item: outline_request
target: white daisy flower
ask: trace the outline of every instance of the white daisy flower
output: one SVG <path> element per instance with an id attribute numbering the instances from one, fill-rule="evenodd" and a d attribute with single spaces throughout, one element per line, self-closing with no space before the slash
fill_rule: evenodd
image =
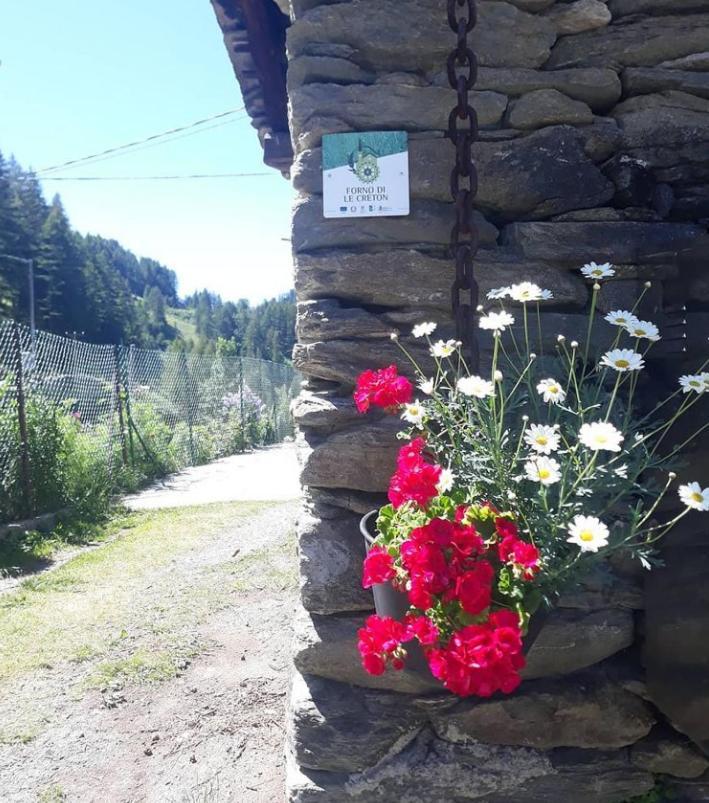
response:
<path id="1" fill-rule="evenodd" d="M 545 455 L 548 455 L 559 448 L 560 437 L 555 428 L 548 425 L 531 424 L 525 434 L 525 441 L 533 450 Z"/>
<path id="2" fill-rule="evenodd" d="M 615 271 L 611 263 L 598 264 L 594 262 L 589 262 L 581 268 L 581 273 L 587 278 L 597 280 L 609 278 L 615 275 Z"/>
<path id="3" fill-rule="evenodd" d="M 426 395 L 432 395 L 434 391 L 434 381 L 431 377 L 431 379 L 421 380 L 418 384 L 419 389 Z"/>
<path id="4" fill-rule="evenodd" d="M 540 295 L 540 300 L 552 300 L 554 297 L 553 292 L 547 289 L 542 289 Z"/>
<path id="5" fill-rule="evenodd" d="M 684 393 L 694 392 L 700 394 L 707 390 L 707 385 L 705 375 L 684 375 L 679 378 L 679 383 Z"/>
<path id="6" fill-rule="evenodd" d="M 625 326 L 626 331 L 633 337 L 647 339 L 653 341 L 658 341 L 660 338 L 659 328 L 654 324 L 648 321 L 634 320 Z"/>
<path id="7" fill-rule="evenodd" d="M 422 426 L 425 415 L 425 410 L 422 404 L 417 400 L 412 403 L 406 404 L 404 406 L 404 410 L 401 415 L 401 418 L 410 423 L 420 428 Z"/>
<path id="8" fill-rule="evenodd" d="M 700 375 L 701 377 L 703 382 L 706 390 L 709 390 L 709 372 L 704 372 Z"/>
<path id="9" fill-rule="evenodd" d="M 588 448 L 594 451 L 603 450 L 617 452 L 621 450 L 621 443 L 624 437 L 620 431 L 614 426 L 607 422 L 594 422 L 582 425 L 579 434 L 579 441 Z"/>
<path id="10" fill-rule="evenodd" d="M 527 477 L 530 481 L 538 482 L 542 485 L 547 486 L 551 485 L 559 481 L 561 476 L 560 469 L 560 464 L 555 459 L 546 457 L 534 457 L 527 461 L 524 466 Z"/>
<path id="11" fill-rule="evenodd" d="M 523 282 L 511 286 L 510 291 L 510 295 L 513 300 L 524 303 L 541 300 L 542 289 L 536 284 L 529 282 Z"/>
<path id="12" fill-rule="evenodd" d="M 493 382 L 484 379 L 478 376 L 459 377 L 456 386 L 458 391 L 464 395 L 479 398 L 486 398 L 494 395 L 494 386 Z"/>
<path id="13" fill-rule="evenodd" d="M 548 378 L 539 382 L 536 387 L 538 393 L 543 396 L 543 400 L 547 403 L 561 403 L 566 399 L 566 394 L 559 382 L 552 378 Z"/>
<path id="14" fill-rule="evenodd" d="M 434 322 L 422 322 L 422 323 L 415 325 L 412 330 L 412 335 L 416 338 L 420 338 L 426 336 L 430 336 L 436 329 L 438 325 Z"/>
<path id="15" fill-rule="evenodd" d="M 600 362 L 601 366 L 609 367 L 619 372 L 623 372 L 641 370 L 644 366 L 644 361 L 642 355 L 630 349 L 614 349 L 604 354 Z"/>
<path id="16" fill-rule="evenodd" d="M 681 500 L 687 507 L 701 511 L 709 511 L 709 488 L 702 489 L 698 482 L 693 482 L 679 487 L 678 492 Z"/>
<path id="17" fill-rule="evenodd" d="M 607 546 L 609 535 L 609 530 L 607 526 L 596 517 L 590 516 L 576 515 L 568 528 L 570 536 L 567 540 L 568 543 L 576 544 L 580 548 L 582 552 L 596 552 L 601 548 Z"/>
<path id="18" fill-rule="evenodd" d="M 445 468 L 441 470 L 438 483 L 436 484 L 436 488 L 439 494 L 447 493 L 453 488 L 455 476 L 449 468 Z"/>
<path id="19" fill-rule="evenodd" d="M 614 310 L 616 311 L 611 311 L 605 316 L 604 320 L 613 325 L 627 327 L 638 322 L 638 318 L 631 312 L 626 310 Z"/>
<path id="20" fill-rule="evenodd" d="M 504 331 L 507 326 L 511 326 L 515 321 L 514 317 L 505 311 L 499 312 L 490 312 L 479 320 L 479 328 L 487 330 L 491 330 L 498 332 Z"/>
<path id="21" fill-rule="evenodd" d="M 497 300 L 505 298 L 510 295 L 511 288 L 507 286 L 503 287 L 492 289 L 487 293 L 487 298 L 490 300 Z"/>
<path id="22" fill-rule="evenodd" d="M 443 358 L 450 357 L 460 345 L 460 341 L 452 340 L 445 341 L 439 340 L 431 347 L 430 351 L 433 356 L 439 358 Z"/>

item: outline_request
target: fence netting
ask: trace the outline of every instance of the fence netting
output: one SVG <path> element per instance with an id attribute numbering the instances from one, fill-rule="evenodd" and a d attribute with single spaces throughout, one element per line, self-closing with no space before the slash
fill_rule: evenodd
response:
<path id="1" fill-rule="evenodd" d="M 128 346 L 98 345 L 39 331 L 33 335 L 27 326 L 0 319 L 0 522 L 44 512 L 67 500 L 60 497 L 81 491 L 69 486 L 81 482 L 80 474 L 102 472 L 113 488 L 129 488 L 144 479 L 263 445 L 280 442 L 293 432 L 289 408 L 299 380 L 291 366 L 256 359 L 147 350 Z M 63 482 L 69 489 L 57 488 Z"/>

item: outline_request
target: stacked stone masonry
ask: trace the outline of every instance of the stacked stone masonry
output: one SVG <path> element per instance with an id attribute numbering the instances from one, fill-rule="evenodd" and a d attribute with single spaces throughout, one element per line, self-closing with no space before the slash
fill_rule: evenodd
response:
<path id="1" fill-rule="evenodd" d="M 293 803 L 428 803 L 572 801 L 576 803 L 610 803 L 646 793 L 659 781 L 674 787 L 681 801 L 709 800 L 709 651 L 701 637 L 709 623 L 707 537 L 693 521 L 668 548 L 668 568 L 647 580 L 632 567 L 616 565 L 589 577 L 583 588 L 562 600 L 530 654 L 525 683 L 509 700 L 458 701 L 431 682 L 406 671 L 374 678 L 361 671 L 356 650 L 356 632 L 373 603 L 360 584 L 363 547 L 358 531 L 359 516 L 382 503 L 397 446 L 397 422 L 384 416 L 358 417 L 350 397 L 357 373 L 401 360 L 389 334 L 395 329 L 425 366 L 428 355 L 409 335 L 412 323 L 435 319 L 444 337 L 453 334 L 449 305 L 453 269 L 447 249 L 453 217 L 448 185 L 455 152 L 443 133 L 455 96 L 447 86 L 444 62 L 453 45 L 442 0 L 291 0 L 288 44 L 291 129 L 296 158 L 292 175 L 297 194 L 292 231 L 298 308 L 296 366 L 307 379 L 295 406 L 306 498 L 298 529 L 302 600 L 294 646 L 295 673 L 289 715 L 289 800 Z M 589 260 L 615 262 L 618 276 L 603 289 L 601 309 L 626 307 L 645 280 L 653 280 L 645 311 L 664 325 L 654 375 L 677 374 L 707 357 L 709 267 L 678 263 L 671 253 L 705 234 L 709 217 L 709 0 L 479 0 L 479 22 L 472 39 L 481 66 L 473 99 L 480 121 L 480 140 L 473 149 L 481 180 L 476 203 L 482 243 L 475 265 L 481 291 L 527 278 L 555 291 L 544 320 L 549 336 L 576 334 L 590 295 L 576 268 Z M 404 218 L 325 220 L 322 214 L 321 137 L 326 132 L 404 128 L 410 136 L 411 214 Z M 700 451 L 692 457 L 702 480 L 708 480 L 709 460 Z"/>

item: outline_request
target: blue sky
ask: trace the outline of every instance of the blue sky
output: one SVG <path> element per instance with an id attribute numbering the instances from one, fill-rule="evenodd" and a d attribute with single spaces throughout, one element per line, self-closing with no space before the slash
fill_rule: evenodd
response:
<path id="1" fill-rule="evenodd" d="M 4 155 L 14 154 L 23 166 L 39 169 L 138 139 L 243 105 L 209 0 L 62 0 L 3 0 L 0 17 L 0 148 Z M 231 299 L 246 297 L 255 302 L 291 288 L 292 282 L 288 237 L 292 189 L 275 170 L 268 177 L 160 182 L 43 182 L 47 198 L 59 191 L 75 228 L 113 238 L 140 255 L 155 258 L 177 271 L 181 294 L 205 287 Z M 200 173 L 266 172 L 256 133 L 247 117 L 162 146 L 57 173 L 62 176 L 109 175 L 113 176 Z"/>

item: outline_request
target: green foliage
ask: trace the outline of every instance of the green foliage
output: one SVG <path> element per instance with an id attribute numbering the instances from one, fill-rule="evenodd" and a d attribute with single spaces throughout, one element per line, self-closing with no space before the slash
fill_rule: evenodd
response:
<path id="1" fill-rule="evenodd" d="M 0 253 L 34 262 L 37 327 L 59 334 L 77 332 L 83 339 L 98 343 L 132 343 L 141 347 L 258 358 L 288 363 L 295 340 L 295 300 L 293 292 L 250 308 L 248 301 L 229 302 L 206 290 L 194 294 L 183 303 L 178 296 L 176 273 L 153 259 L 139 258 L 116 241 L 95 235 L 80 235 L 72 229 L 58 194 L 47 204 L 35 174 L 24 170 L 13 160 L 7 163 L 0 152 Z M 0 257 L 0 314 L 27 323 L 29 319 L 28 264 Z"/>
<path id="2" fill-rule="evenodd" d="M 237 302 L 223 301 L 218 295 L 202 290 L 185 299 L 186 309 L 182 311 L 176 324 L 183 332 L 188 320 L 194 328 L 192 337 L 185 337 L 185 347 L 198 353 L 216 353 L 222 356 L 237 356 L 258 358 L 278 363 L 286 363 L 290 361 L 295 339 L 295 295 L 293 291 L 251 308 L 244 298 Z M 179 311 L 170 311 L 174 316 Z"/>
<path id="3" fill-rule="evenodd" d="M 73 230 L 58 195 L 48 204 L 44 199 L 39 181 L 33 173 L 25 171 L 14 161 L 6 162 L 0 153 L 0 253 L 34 261 L 35 307 L 38 327 L 55 333 L 76 332 L 91 342 L 132 342 L 145 347 L 164 347 L 179 335 L 165 320 L 164 309 L 166 304 L 178 305 L 175 273 L 154 260 L 138 258 L 115 241 L 92 235 L 82 236 Z M 28 265 L 20 261 L 0 258 L 0 313 L 26 323 L 29 319 Z"/>

